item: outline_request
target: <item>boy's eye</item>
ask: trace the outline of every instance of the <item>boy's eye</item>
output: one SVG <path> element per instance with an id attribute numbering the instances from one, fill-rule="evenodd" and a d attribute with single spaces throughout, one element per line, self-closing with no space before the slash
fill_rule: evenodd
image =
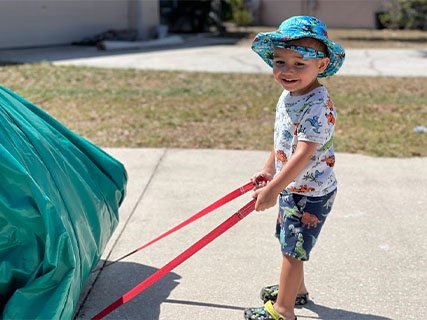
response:
<path id="1" fill-rule="evenodd" d="M 301 62 L 296 62 L 296 66 L 304 66 L 305 64 Z"/>
<path id="2" fill-rule="evenodd" d="M 285 63 L 283 60 L 276 60 L 272 61 L 276 64 L 277 64 L 281 65 Z"/>

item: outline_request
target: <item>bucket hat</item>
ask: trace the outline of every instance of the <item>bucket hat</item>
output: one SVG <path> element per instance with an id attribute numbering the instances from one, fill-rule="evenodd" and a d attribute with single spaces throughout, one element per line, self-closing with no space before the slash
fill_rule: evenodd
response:
<path id="1" fill-rule="evenodd" d="M 294 16 L 282 22 L 277 31 L 259 33 L 252 42 L 252 48 L 271 68 L 273 65 L 273 57 L 274 47 L 282 47 L 296 51 L 302 55 L 304 60 L 315 58 L 321 58 L 325 55 L 311 48 L 295 46 L 289 46 L 286 42 L 302 38 L 313 38 L 318 40 L 325 44 L 330 62 L 325 71 L 319 74 L 318 77 L 326 77 L 331 76 L 337 72 L 344 62 L 345 56 L 345 52 L 341 45 L 329 39 L 326 26 L 323 22 L 316 18 L 311 16 Z"/>

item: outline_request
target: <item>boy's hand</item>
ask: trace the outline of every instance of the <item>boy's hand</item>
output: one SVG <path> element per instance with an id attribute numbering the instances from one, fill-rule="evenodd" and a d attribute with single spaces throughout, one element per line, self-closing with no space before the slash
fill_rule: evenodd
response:
<path id="1" fill-rule="evenodd" d="M 265 187 L 269 181 L 270 181 L 273 179 L 274 175 L 270 173 L 262 171 L 263 172 L 259 172 L 253 175 L 250 179 L 254 184 L 254 190 L 256 190 Z"/>
<path id="2" fill-rule="evenodd" d="M 263 211 L 270 208 L 275 206 L 277 202 L 277 195 L 273 192 L 272 192 L 267 188 L 262 188 L 255 190 L 252 196 L 253 198 L 257 200 L 255 204 L 255 210 L 258 211 Z"/>

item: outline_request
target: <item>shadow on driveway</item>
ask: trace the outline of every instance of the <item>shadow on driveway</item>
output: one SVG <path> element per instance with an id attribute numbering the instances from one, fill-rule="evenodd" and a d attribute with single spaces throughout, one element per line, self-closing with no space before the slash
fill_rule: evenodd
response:
<path id="1" fill-rule="evenodd" d="M 351 311 L 341 310 L 343 309 L 330 308 L 326 306 L 318 305 L 311 301 L 303 307 L 319 315 L 313 319 L 340 320 L 388 320 L 393 320 L 390 318 L 369 314 L 364 314 Z M 306 316 L 304 318 L 311 318 Z M 298 314 L 298 312 L 295 313 Z"/>
<path id="2" fill-rule="evenodd" d="M 128 262 L 118 262 L 102 270 L 96 277 L 90 288 L 86 293 L 80 308 L 76 313 L 74 319 L 89 319 L 118 299 L 158 270 L 159 269 L 138 263 Z M 171 272 L 138 295 L 132 300 L 116 309 L 111 314 L 112 318 L 128 319 L 151 320 L 159 319 L 160 315 L 160 307 L 161 303 L 165 302 L 172 291 L 179 284 L 178 280 L 182 277 L 175 273 Z M 104 263 L 101 259 L 100 265 Z"/>
<path id="3" fill-rule="evenodd" d="M 156 52 L 171 50 L 183 49 L 221 45 L 235 45 L 241 39 L 248 35 L 246 34 L 241 34 L 233 36 L 229 34 L 224 37 L 212 35 L 203 35 L 183 36 L 185 43 L 174 45 L 162 45 L 136 49 L 104 50 L 98 50 L 96 46 L 70 45 L 49 46 L 29 48 L 5 49 L 0 49 L 0 66 L 7 66 L 26 63 L 59 62 L 64 60 L 77 59 L 97 58 L 104 57 L 112 57 L 127 54 L 134 54 Z"/>

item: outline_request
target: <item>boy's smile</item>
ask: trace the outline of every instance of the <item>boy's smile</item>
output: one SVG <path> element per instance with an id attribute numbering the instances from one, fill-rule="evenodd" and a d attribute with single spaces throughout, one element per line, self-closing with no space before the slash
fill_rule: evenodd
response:
<path id="1" fill-rule="evenodd" d="M 289 91 L 294 95 L 302 95 L 321 85 L 320 84 L 317 79 L 317 75 L 325 69 L 329 61 L 329 58 L 303 60 L 302 55 L 295 51 L 278 47 L 274 47 L 273 74 L 275 79 L 284 89 Z"/>

